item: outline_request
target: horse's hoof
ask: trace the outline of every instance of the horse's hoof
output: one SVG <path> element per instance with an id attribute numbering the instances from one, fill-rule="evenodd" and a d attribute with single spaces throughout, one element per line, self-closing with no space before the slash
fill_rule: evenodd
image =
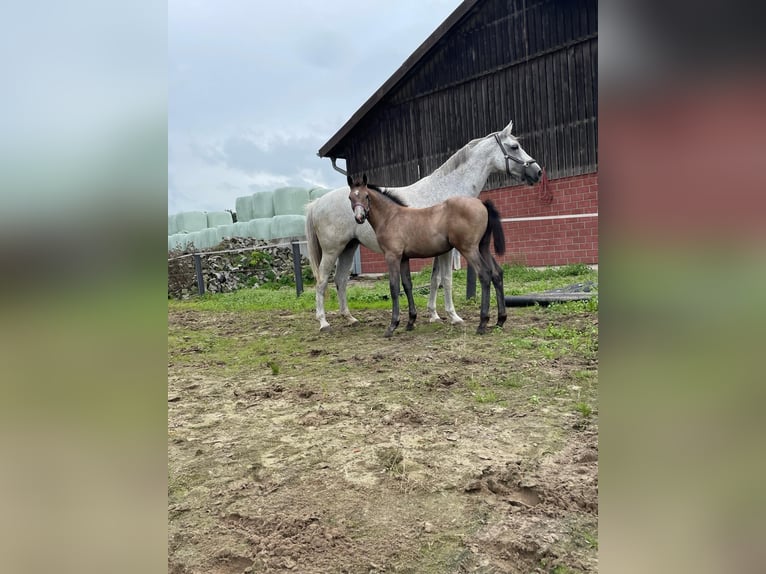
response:
<path id="1" fill-rule="evenodd" d="M 459 317 L 456 317 L 451 320 L 451 325 L 459 326 L 464 324 L 464 320 L 463 319 Z"/>
<path id="2" fill-rule="evenodd" d="M 406 331 L 412 331 L 414 328 L 414 324 L 408 324 L 406 327 Z"/>
<path id="3" fill-rule="evenodd" d="M 486 327 L 482 326 L 479 326 L 476 331 L 476 334 L 481 335 L 487 334 L 486 333 Z"/>
<path id="4" fill-rule="evenodd" d="M 393 331 L 388 331 L 388 330 L 384 333 L 384 337 L 387 338 L 391 338 L 393 334 Z"/>
<path id="5" fill-rule="evenodd" d="M 332 331 L 332 329 L 330 325 L 327 325 L 320 327 L 320 332 L 324 333 L 328 333 Z"/>

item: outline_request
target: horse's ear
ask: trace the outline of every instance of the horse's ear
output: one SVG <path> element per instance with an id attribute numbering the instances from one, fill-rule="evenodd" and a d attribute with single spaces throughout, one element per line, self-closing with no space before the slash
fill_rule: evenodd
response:
<path id="1" fill-rule="evenodd" d="M 513 121 L 512 119 L 503 131 L 508 134 L 510 134 L 512 133 Z"/>
<path id="2" fill-rule="evenodd" d="M 366 174 L 367 173 L 363 174 L 363 183 L 366 185 L 368 182 Z"/>
<path id="3" fill-rule="evenodd" d="M 353 181 L 350 175 L 347 175 L 347 182 L 349 186 L 349 187 L 353 187 Z"/>

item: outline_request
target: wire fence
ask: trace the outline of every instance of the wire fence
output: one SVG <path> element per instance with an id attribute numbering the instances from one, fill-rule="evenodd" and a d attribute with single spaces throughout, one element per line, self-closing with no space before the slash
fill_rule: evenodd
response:
<path id="1" fill-rule="evenodd" d="M 288 284 L 294 282 L 297 297 L 304 291 L 304 273 L 310 274 L 308 262 L 301 252 L 305 250 L 306 241 L 295 241 L 272 243 L 262 243 L 209 251 L 189 251 L 168 256 L 168 298 L 186 298 L 194 294 L 203 295 L 207 292 L 230 292 L 241 288 L 267 284 Z M 234 239 L 227 242 L 237 244 L 248 240 Z"/>

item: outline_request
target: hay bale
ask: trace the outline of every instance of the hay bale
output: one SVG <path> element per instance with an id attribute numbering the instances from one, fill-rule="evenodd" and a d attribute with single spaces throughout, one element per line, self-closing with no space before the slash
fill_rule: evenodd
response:
<path id="1" fill-rule="evenodd" d="M 235 198 L 235 211 L 237 215 L 237 222 L 246 222 L 254 218 L 253 211 L 253 206 L 252 195 L 246 196 Z"/>
<path id="2" fill-rule="evenodd" d="M 271 233 L 272 239 L 282 239 L 305 238 L 305 227 L 306 217 L 303 215 L 289 214 L 287 215 L 278 215 L 271 219 Z"/>
<path id="3" fill-rule="evenodd" d="M 181 233 L 177 233 L 172 235 L 168 237 L 168 243 L 169 251 L 174 250 L 184 250 L 188 247 L 191 240 L 190 234 Z"/>
<path id="4" fill-rule="evenodd" d="M 230 222 L 230 224 L 218 226 L 219 232 L 222 238 L 226 239 L 227 238 L 232 238 L 236 237 L 236 224 Z"/>
<path id="5" fill-rule="evenodd" d="M 175 214 L 168 216 L 168 237 L 178 233 L 177 221 L 176 220 L 177 218 Z"/>
<path id="6" fill-rule="evenodd" d="M 305 206 L 309 201 L 309 193 L 307 189 L 295 187 L 284 187 L 274 191 L 273 202 L 275 216 L 290 215 L 303 215 L 305 211 Z"/>
<path id="7" fill-rule="evenodd" d="M 216 212 L 207 212 L 207 227 L 212 228 L 230 224 L 234 223 L 230 212 L 224 211 L 218 211 Z"/>
<path id="8" fill-rule="evenodd" d="M 238 221 L 232 224 L 233 228 L 233 237 L 241 238 L 248 237 L 247 233 L 248 233 L 248 222 L 242 221 Z"/>
<path id="9" fill-rule="evenodd" d="M 333 190 L 324 188 L 318 187 L 316 188 L 312 188 L 309 192 L 309 197 L 310 201 L 317 199 L 328 193 Z"/>
<path id="10" fill-rule="evenodd" d="M 179 233 L 191 233 L 203 230 L 207 227 L 207 217 L 205 213 L 201 211 L 191 211 L 189 212 L 182 212 L 176 215 L 177 231 Z"/>
<path id="11" fill-rule="evenodd" d="M 215 247 L 220 244 L 223 239 L 218 228 L 206 228 L 200 232 L 204 244 L 205 245 L 199 248 L 203 249 L 211 249 Z"/>
<path id="12" fill-rule="evenodd" d="M 270 218 L 275 215 L 273 200 L 274 195 L 274 191 L 263 191 L 254 193 L 251 197 L 252 199 L 253 212 L 252 210 L 253 215 L 252 219 Z"/>
<path id="13" fill-rule="evenodd" d="M 187 248 L 195 251 L 205 249 L 206 247 L 203 231 L 196 231 L 187 235 L 188 237 Z"/>
<path id="14" fill-rule="evenodd" d="M 261 239 L 267 241 L 272 238 L 271 230 L 272 218 L 260 218 L 254 219 L 248 222 L 247 232 L 249 237 L 257 239 Z"/>

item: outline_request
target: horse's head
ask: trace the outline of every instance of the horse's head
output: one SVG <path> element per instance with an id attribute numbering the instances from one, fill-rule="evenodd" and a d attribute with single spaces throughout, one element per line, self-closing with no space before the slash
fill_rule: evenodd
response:
<path id="1" fill-rule="evenodd" d="M 369 213 L 370 207 L 369 191 L 367 187 L 367 177 L 364 173 L 362 181 L 352 179 L 351 176 L 347 176 L 347 181 L 350 188 L 349 199 L 351 204 L 355 219 L 359 224 L 363 224 L 366 220 Z"/>
<path id="2" fill-rule="evenodd" d="M 497 160 L 495 166 L 498 171 L 505 171 L 509 175 L 513 175 L 524 181 L 529 185 L 534 185 L 539 181 L 543 174 L 542 169 L 534 158 L 533 158 L 523 149 L 515 136 L 511 133 L 513 122 L 510 122 L 506 128 L 499 132 L 492 134 L 501 154 L 496 156 Z"/>

